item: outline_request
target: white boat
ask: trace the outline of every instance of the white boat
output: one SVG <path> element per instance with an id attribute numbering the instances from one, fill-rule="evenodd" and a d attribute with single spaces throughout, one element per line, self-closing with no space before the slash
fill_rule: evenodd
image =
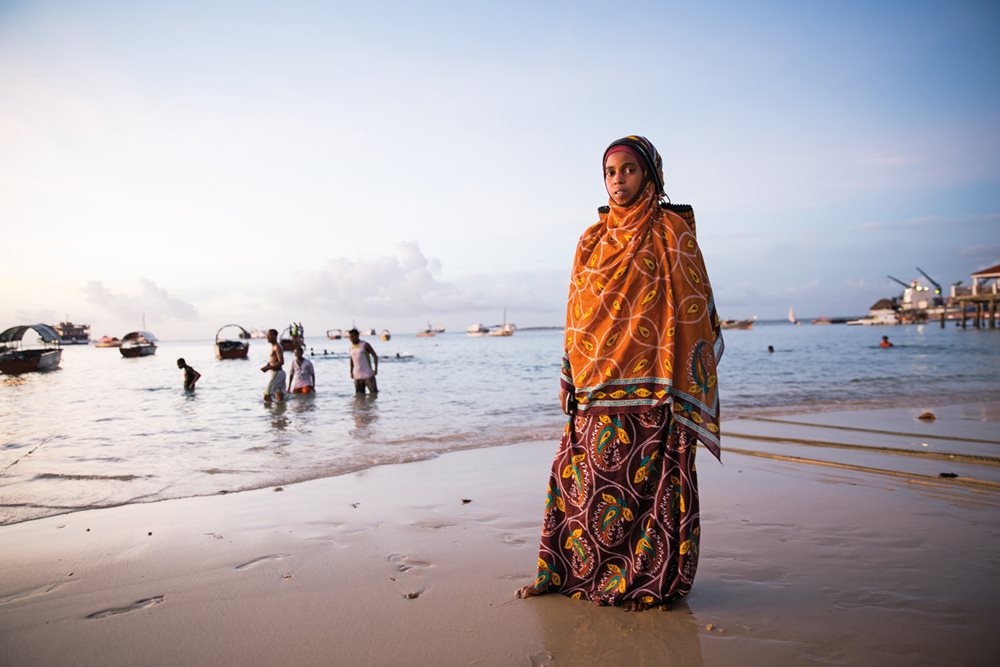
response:
<path id="1" fill-rule="evenodd" d="M 467 329 L 467 335 L 476 337 L 488 335 L 490 329 L 481 323 L 475 323 L 477 324 L 470 325 Z"/>
<path id="2" fill-rule="evenodd" d="M 512 336 L 514 333 L 516 328 L 514 324 L 506 322 L 506 309 L 503 310 L 503 324 L 498 327 L 495 327 L 489 330 L 489 336 L 500 337 Z"/>
<path id="3" fill-rule="evenodd" d="M 790 306 L 788 313 L 788 319 L 790 323 L 795 324 L 799 324 L 798 320 L 796 319 L 793 306 Z"/>
<path id="4" fill-rule="evenodd" d="M 899 324 L 899 315 L 891 299 L 881 299 L 870 307 L 869 314 L 859 319 L 846 321 L 846 324 L 854 326 L 861 325 L 874 326 L 885 325 L 894 325 Z"/>

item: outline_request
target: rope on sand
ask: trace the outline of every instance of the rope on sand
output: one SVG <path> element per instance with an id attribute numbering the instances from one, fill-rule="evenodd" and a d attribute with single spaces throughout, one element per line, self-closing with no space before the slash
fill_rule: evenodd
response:
<path id="1" fill-rule="evenodd" d="M 742 419 L 783 424 L 805 426 L 828 429 L 854 431 L 915 438 L 945 440 L 1000 445 L 1000 441 L 967 437 L 904 432 L 836 425 L 831 425 L 763 417 L 746 417 Z"/>
<path id="2" fill-rule="evenodd" d="M 729 437 L 769 442 L 796 444 L 808 446 L 846 449 L 912 457 L 961 463 L 969 463 L 996 466 L 1000 466 L 1000 457 L 957 453 L 948 453 L 931 451 L 913 450 L 881 446 L 871 446 L 798 438 L 743 434 L 728 432 L 724 434 Z"/>
<path id="3" fill-rule="evenodd" d="M 955 484 L 983 488 L 1000 492 L 1000 482 L 996 482 L 966 477 L 944 478 L 918 473 L 911 473 L 893 470 L 833 462 L 801 457 L 791 456 L 728 447 L 723 451 L 737 454 L 788 462 L 809 464 L 835 468 L 883 475 L 906 479 L 913 482 L 930 483 L 938 485 L 946 485 Z"/>

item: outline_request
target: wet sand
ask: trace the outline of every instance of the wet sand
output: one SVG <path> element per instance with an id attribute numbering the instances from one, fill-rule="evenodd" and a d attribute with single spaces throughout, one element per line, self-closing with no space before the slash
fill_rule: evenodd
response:
<path id="1" fill-rule="evenodd" d="M 1000 457 L 1000 405 L 972 405 L 783 416 L 781 422 L 744 420 L 723 425 L 733 435 L 721 466 L 702 449 L 699 459 L 703 533 L 699 574 L 689 599 L 669 609 L 632 614 L 554 595 L 521 601 L 512 592 L 532 580 L 546 479 L 556 442 L 533 443 L 449 454 L 439 458 L 273 489 L 72 513 L 0 528 L 0 665 L 248 664 L 565 665 L 587 664 L 754 665 L 795 664 L 994 664 L 1000 643 L 994 620 L 1000 613 L 1000 494 L 993 457 Z M 885 451 L 899 449 L 943 453 L 944 458 L 916 457 Z M 882 447 L 877 452 L 812 444 L 803 441 Z M 926 408 L 937 413 L 934 423 L 915 419 Z M 982 457 L 954 463 L 948 454 Z M 940 471 L 961 474 L 956 480 L 939 478 Z"/>

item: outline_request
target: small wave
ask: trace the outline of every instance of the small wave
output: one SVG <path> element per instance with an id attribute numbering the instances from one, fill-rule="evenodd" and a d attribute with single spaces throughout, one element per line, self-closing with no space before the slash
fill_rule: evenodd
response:
<path id="1" fill-rule="evenodd" d="M 81 475 L 50 473 L 41 473 L 34 476 L 33 479 L 38 480 L 48 480 L 52 479 L 61 480 L 84 481 L 130 481 L 147 478 L 147 476 L 137 475 Z"/>

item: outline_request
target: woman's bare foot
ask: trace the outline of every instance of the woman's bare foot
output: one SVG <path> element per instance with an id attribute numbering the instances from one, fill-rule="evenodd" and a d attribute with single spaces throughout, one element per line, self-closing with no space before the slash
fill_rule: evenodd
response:
<path id="1" fill-rule="evenodd" d="M 541 591 L 537 590 L 533 584 L 524 586 L 516 591 L 516 597 L 520 599 L 525 599 L 543 594 Z"/>

